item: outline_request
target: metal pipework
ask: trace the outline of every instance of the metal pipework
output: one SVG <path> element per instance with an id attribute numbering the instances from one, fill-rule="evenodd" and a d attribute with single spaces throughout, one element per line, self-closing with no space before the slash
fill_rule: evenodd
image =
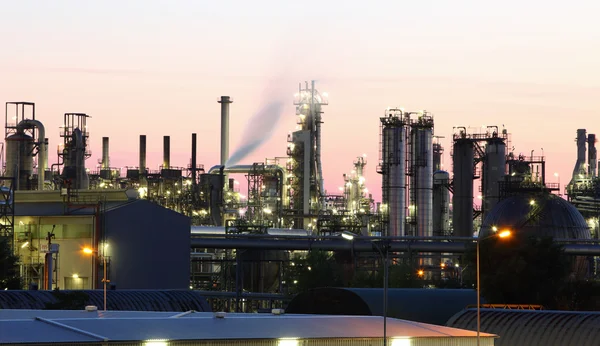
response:
<path id="1" fill-rule="evenodd" d="M 139 144 L 139 170 L 140 174 L 145 174 L 146 172 L 146 136 L 144 135 L 140 135 Z"/>
<path id="2" fill-rule="evenodd" d="M 162 165 L 164 169 L 169 169 L 170 167 L 170 136 L 164 136 L 163 147 L 163 165 Z"/>
<path id="3" fill-rule="evenodd" d="M 220 100 L 217 102 L 221 104 L 221 143 L 220 162 L 221 166 L 224 166 L 229 158 L 229 104 L 233 102 L 229 96 L 221 96 Z"/>
<path id="4" fill-rule="evenodd" d="M 38 153 L 38 190 L 42 191 L 44 188 L 44 181 L 45 171 L 47 167 L 47 149 L 45 139 L 45 129 L 42 123 L 37 120 L 27 119 L 22 121 L 18 124 L 18 128 L 24 129 L 28 128 L 37 127 L 38 131 L 39 152 Z"/>
<path id="5" fill-rule="evenodd" d="M 367 252 L 374 252 L 373 240 L 388 239 L 390 246 L 389 251 L 398 252 L 460 253 L 464 253 L 469 246 L 474 244 L 475 238 L 466 239 L 462 237 L 452 238 L 453 242 L 441 241 L 448 237 L 404 237 L 395 239 L 388 237 L 379 238 L 357 237 L 351 242 L 340 237 L 319 238 L 313 237 L 292 237 L 281 236 L 233 235 L 229 234 L 225 237 L 191 237 L 191 248 L 245 249 L 274 250 L 313 250 Z M 564 254 L 576 256 L 600 256 L 600 244 L 585 243 L 581 244 L 563 243 Z M 581 242 L 581 240 L 571 239 L 567 240 L 556 240 L 557 243 L 564 242 Z M 430 239 L 429 241 L 418 239 Z"/>
<path id="6" fill-rule="evenodd" d="M 109 161 L 109 137 L 102 137 L 102 160 L 101 169 L 105 170 L 109 169 L 110 164 Z"/>
<path id="7" fill-rule="evenodd" d="M 596 138 L 595 134 L 588 134 L 587 140 L 588 146 L 588 175 L 591 177 L 595 177 L 597 174 L 597 170 L 596 172 L 597 166 L 597 151 L 595 146 Z"/>
<path id="8" fill-rule="evenodd" d="M 247 173 L 251 172 L 255 169 L 255 165 L 238 165 L 227 167 L 221 165 L 217 165 L 210 168 L 208 172 L 210 174 L 218 174 L 219 172 L 228 173 Z M 260 168 L 269 171 L 273 171 L 280 175 L 280 180 L 283 182 L 285 172 L 283 168 L 277 165 L 265 165 Z"/>

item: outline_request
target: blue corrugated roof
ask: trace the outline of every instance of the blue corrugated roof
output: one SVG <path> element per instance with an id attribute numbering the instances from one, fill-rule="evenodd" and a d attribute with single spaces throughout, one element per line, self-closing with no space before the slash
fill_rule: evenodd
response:
<path id="1" fill-rule="evenodd" d="M 598 345 L 600 338 L 600 312 L 545 311 L 525 310 L 480 309 L 481 330 L 499 335 L 496 346 L 503 346 L 507 345 L 514 346 L 522 345 L 533 346 L 576 345 L 580 346 L 589 345 Z M 446 325 L 455 328 L 462 328 L 470 330 L 476 330 L 477 324 L 477 309 L 467 309 L 450 318 Z"/>
<path id="2" fill-rule="evenodd" d="M 211 311 L 210 306 L 199 292 L 188 290 L 163 290 L 159 291 L 151 290 L 109 290 L 107 293 L 107 305 L 110 310 L 143 311 L 187 311 L 191 310 L 200 311 Z M 56 303 L 58 300 L 53 291 L 0 291 L 0 309 L 45 309 L 47 304 Z M 103 306 L 103 290 L 87 290 L 75 291 L 61 290 L 60 293 L 79 292 L 85 294 L 89 297 L 85 305 L 90 305 Z"/>
<path id="3" fill-rule="evenodd" d="M 444 325 L 449 318 L 469 305 L 476 305 L 476 291 L 468 289 L 403 289 L 393 288 L 388 290 L 388 316 L 403 319 L 440 325 Z M 379 288 L 318 288 L 299 294 L 292 299 L 287 307 L 288 312 L 294 313 L 333 314 L 365 315 L 383 316 L 383 289 Z"/>

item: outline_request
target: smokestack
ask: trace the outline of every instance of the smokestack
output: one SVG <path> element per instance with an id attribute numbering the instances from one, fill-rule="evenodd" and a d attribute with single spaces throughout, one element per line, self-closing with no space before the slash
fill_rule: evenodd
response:
<path id="1" fill-rule="evenodd" d="M 144 135 L 140 135 L 139 144 L 139 170 L 140 174 L 145 174 L 146 172 L 146 136 Z"/>
<path id="2" fill-rule="evenodd" d="M 221 96 L 221 99 L 217 102 L 221 104 L 221 165 L 225 165 L 229 157 L 229 104 L 233 102 L 229 96 Z"/>
<path id="3" fill-rule="evenodd" d="M 170 167 L 170 136 L 164 136 L 163 151 L 163 168 L 165 169 L 169 169 Z"/>
<path id="4" fill-rule="evenodd" d="M 596 176 L 597 160 L 597 152 L 595 146 L 596 138 L 595 134 L 588 134 L 588 139 L 587 137 L 588 145 L 588 174 L 591 178 Z"/>
<path id="5" fill-rule="evenodd" d="M 197 174 L 196 170 L 197 164 L 197 137 L 196 133 L 192 133 L 192 151 L 191 164 L 192 182 L 195 186 L 197 179 L 196 174 Z"/>
<path id="6" fill-rule="evenodd" d="M 101 169 L 104 170 L 108 170 L 110 165 L 109 162 L 109 137 L 102 137 L 102 160 Z"/>

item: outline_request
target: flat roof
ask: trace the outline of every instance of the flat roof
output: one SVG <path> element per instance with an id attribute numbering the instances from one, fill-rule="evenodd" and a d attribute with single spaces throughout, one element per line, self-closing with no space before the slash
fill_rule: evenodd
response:
<path id="1" fill-rule="evenodd" d="M 383 334 L 383 318 L 376 316 L 349 316 L 274 314 L 258 314 L 226 313 L 223 318 L 217 318 L 215 313 L 201 312 L 158 312 L 96 311 L 50 310 L 0 310 L 0 343 L 34 343 L 38 342 L 53 343 L 115 341 L 138 341 L 155 339 L 176 340 L 221 340 L 244 339 L 272 339 L 295 338 L 303 339 L 326 338 L 381 338 Z M 387 335 L 391 338 L 476 338 L 476 332 L 403 320 L 387 318 Z M 490 340 L 497 336 L 492 334 L 482 333 L 481 337 Z M 483 344 L 492 345 L 494 341 Z"/>

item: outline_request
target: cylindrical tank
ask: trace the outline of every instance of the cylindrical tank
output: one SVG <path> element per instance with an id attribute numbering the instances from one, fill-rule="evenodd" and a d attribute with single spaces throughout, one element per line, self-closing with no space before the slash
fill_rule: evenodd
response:
<path id="1" fill-rule="evenodd" d="M 32 153 L 33 141 L 32 137 L 22 132 L 18 132 L 5 138 L 6 146 L 6 176 L 15 178 L 14 190 L 24 190 L 28 189 L 30 184 L 29 180 L 33 173 L 33 158 Z"/>
<path id="2" fill-rule="evenodd" d="M 220 165 L 225 165 L 229 157 L 229 104 L 233 102 L 229 96 L 221 96 L 220 100 L 217 102 L 221 104 L 221 139 L 220 158 Z"/>
<path id="3" fill-rule="evenodd" d="M 433 236 L 445 236 L 449 230 L 450 224 L 450 215 L 449 211 L 450 197 L 450 192 L 448 188 L 450 176 L 448 172 L 444 171 L 437 171 L 433 173 L 433 194 L 432 201 L 433 209 L 432 214 Z"/>
<path id="4" fill-rule="evenodd" d="M 404 226 L 406 210 L 405 206 L 406 196 L 406 184 L 405 180 L 406 154 L 405 127 L 393 125 L 388 127 L 384 127 L 382 131 L 382 151 L 384 171 L 383 180 L 383 201 L 386 206 L 389 217 L 389 221 L 388 236 L 405 236 Z"/>
<path id="5" fill-rule="evenodd" d="M 492 138 L 487 141 L 485 149 L 485 156 L 484 160 L 482 181 L 483 199 L 482 207 L 483 211 L 483 220 L 486 216 L 500 200 L 500 191 L 499 182 L 503 180 L 504 178 L 506 166 L 506 144 L 502 138 Z"/>
<path id="6" fill-rule="evenodd" d="M 414 212 L 416 224 L 416 236 L 432 236 L 432 204 L 433 182 L 433 147 L 432 143 L 433 131 L 432 127 L 413 126 L 411 129 L 412 151 L 412 165 L 413 173 L 410 179 L 410 192 L 412 196 L 411 201 L 415 204 L 410 206 L 411 212 Z"/>
<path id="7" fill-rule="evenodd" d="M 453 232 L 454 236 L 473 237 L 473 175 L 474 153 L 473 142 L 467 138 L 461 138 L 455 140 L 453 147 L 453 184 L 452 211 Z"/>

